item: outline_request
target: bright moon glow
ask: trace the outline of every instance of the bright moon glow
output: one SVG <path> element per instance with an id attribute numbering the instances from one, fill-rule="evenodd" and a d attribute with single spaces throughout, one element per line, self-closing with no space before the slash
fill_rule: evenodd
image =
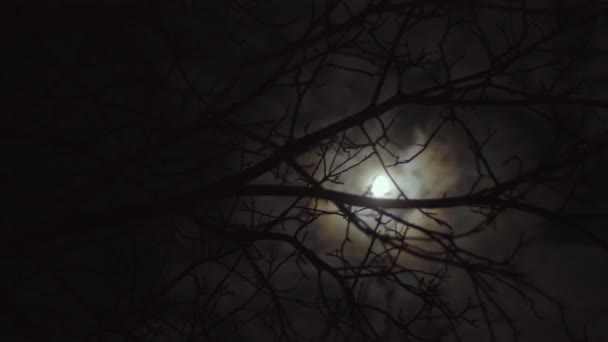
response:
<path id="1" fill-rule="evenodd" d="M 376 197 L 382 196 L 388 193 L 390 190 L 392 186 L 391 180 L 387 177 L 382 175 L 378 176 L 377 176 L 373 182 L 371 189 L 372 195 Z"/>

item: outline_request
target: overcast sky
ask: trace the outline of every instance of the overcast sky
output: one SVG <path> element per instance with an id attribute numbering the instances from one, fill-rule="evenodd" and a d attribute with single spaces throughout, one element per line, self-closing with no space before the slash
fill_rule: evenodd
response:
<path id="1" fill-rule="evenodd" d="M 475 257 L 498 259 L 512 252 L 521 236 L 536 238 L 512 263 L 532 282 L 565 306 L 567 329 L 554 304 L 531 291 L 540 320 L 521 296 L 499 284 L 495 297 L 515 319 L 523 341 L 567 341 L 569 330 L 578 337 L 586 324 L 590 341 L 608 340 L 607 251 L 575 228 L 579 225 L 608 242 L 603 217 L 606 207 L 605 104 L 593 106 L 552 103 L 542 105 L 466 107 L 412 101 L 335 134 L 295 154 L 245 184 L 234 182 L 219 190 L 210 186 L 268 158 L 282 145 L 289 146 L 369 108 L 392 39 L 403 17 L 424 18 L 404 33 L 410 60 L 426 58 L 420 65 L 390 64 L 377 103 L 390 99 L 400 86 L 409 95 L 438 84 L 443 85 L 424 97 L 450 91 L 450 81 L 494 67 L 490 53 L 500 54 L 529 24 L 524 45 L 558 27 L 554 37 L 532 48 L 530 55 L 487 77 L 499 87 L 481 90 L 463 81 L 453 99 L 515 99 L 524 94 L 605 99 L 605 14 L 592 23 L 578 22 L 587 15 L 608 10 L 600 0 L 596 10 L 567 13 L 568 1 L 532 1 L 525 5 L 538 10 L 526 17 L 499 9 L 506 1 L 487 2 L 492 8 L 472 12 L 463 2 L 449 15 L 426 8 L 389 16 L 378 28 L 372 23 L 382 15 L 371 15 L 328 40 L 317 38 L 317 32 L 337 30 L 365 5 L 362 1 L 348 2 L 309 30 L 307 16 L 322 12 L 323 2 L 293 1 L 260 5 L 227 1 L 175 2 L 66 1 L 52 5 L 30 2 L 8 11 L 10 31 L 3 43 L 2 79 L 9 85 L 0 124 L 3 186 L 5 197 L 3 270 L 0 334 L 8 341 L 128 340 L 188 340 L 167 322 L 179 326 L 206 321 L 244 305 L 242 316 L 223 320 L 191 340 L 268 340 L 283 316 L 292 320 L 291 336 L 319 340 L 328 324 L 325 316 L 301 303 L 286 301 L 283 313 L 273 306 L 277 298 L 269 295 L 258 296 L 259 288 L 291 289 L 294 298 L 319 302 L 320 287 L 329 296 L 340 296 L 340 285 L 329 277 L 319 280 L 315 262 L 290 259 L 264 282 L 255 265 L 271 268 L 270 255 L 286 257 L 296 252 L 287 243 L 263 242 L 244 248 L 246 238 L 227 238 L 213 229 L 254 231 L 283 211 L 288 212 L 271 232 L 301 238 L 304 246 L 335 268 L 367 261 L 369 251 L 381 253 L 386 246 L 369 247 L 371 237 L 340 216 L 337 202 L 279 195 L 254 197 L 238 196 L 249 185 L 311 186 L 320 181 L 324 189 L 367 197 L 374 179 L 389 174 L 401 190 L 391 185 L 386 198 L 433 199 L 464 196 L 511 180 L 529 170 L 570 158 L 577 161 L 539 179 L 533 178 L 508 196 L 560 213 L 594 212 L 569 224 L 509 209 L 490 222 L 467 206 L 431 209 L 436 220 L 415 209 L 394 209 L 394 216 L 437 232 L 463 233 L 482 223 L 478 233 L 457 243 Z M 419 305 L 419 299 L 382 278 L 363 281 L 362 300 L 394 312 Z M 452 268 L 439 297 L 457 308 L 476 295 L 465 270 Z M 438 273 L 449 265 L 387 251 L 404 267 Z M 450 330 L 446 321 L 427 325 L 413 323 L 406 341 Z M 458 329 L 464 341 L 489 341 L 488 330 L 463 324 Z M 371 325 L 387 333 L 380 340 L 403 340 L 378 316 L 371 316 Z M 202 190 L 218 196 L 185 204 L 183 195 Z M 496 321 L 495 337 L 502 342 L 513 335 L 505 323 Z M 433 242 L 415 242 L 426 234 L 412 229 L 412 247 L 433 250 Z M 341 177 L 325 180 L 323 170 L 343 162 Z M 369 208 L 356 213 L 363 223 L 372 226 L 378 222 Z M 299 229 L 300 220 L 314 210 L 329 212 Z M 324 337 L 338 340 L 363 338 L 352 331 Z M 350 149 L 327 148 L 327 142 L 351 144 Z M 294 170 L 294 162 L 311 174 L 307 180 Z M 472 152 L 481 140 L 485 160 Z M 335 316 L 353 314 L 337 304 Z M 413 273 L 399 279 L 417 286 Z M 447 333 L 436 340 L 455 341 L 455 334 Z M 187 280 L 170 282 L 187 269 Z M 331 257 L 342 245 L 345 256 Z M 196 273 L 208 287 L 197 287 Z M 406 44 L 396 51 L 405 60 Z M 366 135 L 379 142 L 373 150 Z M 212 262 L 191 266 L 207 256 Z M 472 314 L 482 323 L 482 312 Z M 576 159 L 590 151 L 593 157 Z M 559 31 L 575 24 L 578 29 Z"/>

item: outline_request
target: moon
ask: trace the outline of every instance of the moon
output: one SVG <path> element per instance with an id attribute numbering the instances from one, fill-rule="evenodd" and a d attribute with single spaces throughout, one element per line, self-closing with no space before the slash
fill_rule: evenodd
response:
<path id="1" fill-rule="evenodd" d="M 387 177 L 383 175 L 378 175 L 374 180 L 372 184 L 371 191 L 373 196 L 376 197 L 380 197 L 389 193 L 392 187 L 392 183 L 390 179 Z"/>

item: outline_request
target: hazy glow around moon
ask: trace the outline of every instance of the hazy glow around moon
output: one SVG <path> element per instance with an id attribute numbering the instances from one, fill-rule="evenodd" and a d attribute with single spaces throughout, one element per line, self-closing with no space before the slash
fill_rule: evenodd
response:
<path id="1" fill-rule="evenodd" d="M 386 194 L 391 190 L 392 186 L 391 180 L 387 177 L 383 175 L 380 175 L 375 178 L 372 185 L 371 190 L 373 196 L 377 197 L 382 196 Z"/>

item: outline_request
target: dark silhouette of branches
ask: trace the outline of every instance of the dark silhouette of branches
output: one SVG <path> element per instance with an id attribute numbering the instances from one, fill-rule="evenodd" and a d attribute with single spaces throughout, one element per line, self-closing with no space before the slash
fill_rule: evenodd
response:
<path id="1" fill-rule="evenodd" d="M 494 341 L 548 339 L 600 341 L 607 336 L 588 330 L 606 315 L 604 306 L 590 315 L 574 308 L 570 296 L 547 286 L 551 267 L 537 258 L 566 244 L 587 251 L 573 257 L 580 267 L 607 257 L 605 160 L 608 151 L 605 52 L 607 1 L 418 1 L 414 0 L 324 1 L 151 1 L 140 3 L 105 2 L 49 4 L 24 3 L 10 9 L 14 37 L 7 43 L 12 71 L 6 70 L 10 85 L 3 135 L 7 205 L 0 245 L 7 276 L 0 300 L 9 340 L 148 341 Z M 578 290 L 587 285 L 581 276 Z"/>

